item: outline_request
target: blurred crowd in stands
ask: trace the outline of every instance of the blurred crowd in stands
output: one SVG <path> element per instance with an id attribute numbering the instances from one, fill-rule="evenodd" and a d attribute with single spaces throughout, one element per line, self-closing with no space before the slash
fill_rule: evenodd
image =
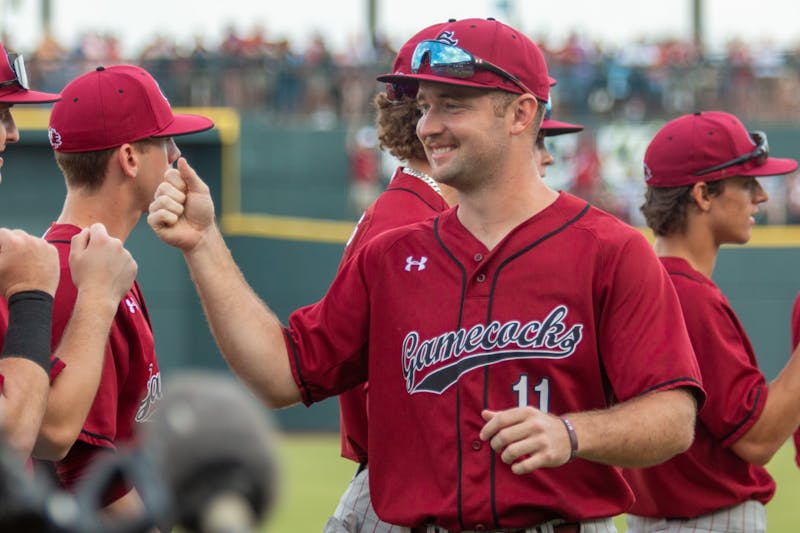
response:
<path id="1" fill-rule="evenodd" d="M 654 129 L 650 124 L 700 109 L 718 109 L 734 112 L 747 123 L 800 125 L 800 45 L 793 49 L 778 47 L 767 40 L 755 43 L 732 40 L 723 52 L 705 53 L 692 42 L 679 40 L 639 41 L 612 48 L 575 34 L 554 45 L 546 38 L 536 38 L 546 55 L 551 74 L 559 81 L 554 91 L 554 116 L 588 124 L 587 130 L 555 147 L 561 157 L 552 173 L 558 177 L 559 185 L 585 196 L 632 223 L 639 223 L 637 203 L 641 189 L 641 154 Z M 251 30 L 241 34 L 231 25 L 220 42 L 211 47 L 199 36 L 191 46 L 177 44 L 166 36 L 156 37 L 134 57 L 122 57 L 120 42 L 114 36 L 86 32 L 75 46 L 69 47 L 45 36 L 35 50 L 19 50 L 25 54 L 32 85 L 47 91 L 59 91 L 69 79 L 98 65 L 125 62 L 138 63 L 155 75 L 173 106 L 232 106 L 249 115 L 265 116 L 274 124 L 297 124 L 324 129 L 346 125 L 354 136 L 373 120 L 371 99 L 380 86 L 374 76 L 389 70 L 396 50 L 388 42 L 379 40 L 369 47 L 357 42 L 345 50 L 332 51 L 321 34 L 302 44 L 270 39 L 263 26 L 255 24 Z M 773 191 L 787 198 L 785 209 L 773 209 L 763 221 L 771 223 L 800 222 L 800 183 L 795 175 L 779 182 L 788 189 Z M 357 168 L 370 168 L 374 176 L 355 176 L 356 181 L 382 180 L 380 165 L 361 165 Z M 622 124 L 625 134 L 602 131 Z M 363 150 L 363 143 L 351 142 L 347 144 Z M 5 38 L 6 45 L 13 50 L 13 40 Z M 641 124 L 639 132 L 627 126 Z"/>

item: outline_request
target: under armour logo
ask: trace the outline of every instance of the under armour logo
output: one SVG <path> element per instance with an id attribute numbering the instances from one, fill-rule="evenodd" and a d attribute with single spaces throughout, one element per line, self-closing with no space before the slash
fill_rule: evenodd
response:
<path id="1" fill-rule="evenodd" d="M 421 256 L 420 260 L 414 260 L 413 256 L 407 256 L 406 262 L 405 271 L 411 272 L 412 266 L 416 266 L 418 271 L 423 271 L 426 267 L 426 263 L 428 259 L 426 256 Z"/>
<path id="2" fill-rule="evenodd" d="M 442 31 L 436 39 L 438 41 L 454 46 L 458 44 L 458 39 L 455 38 L 453 31 Z"/>
<path id="3" fill-rule="evenodd" d="M 131 314 L 135 314 L 137 309 L 137 307 L 136 303 L 132 298 L 128 297 L 124 299 L 124 301 L 128 308 Z"/>

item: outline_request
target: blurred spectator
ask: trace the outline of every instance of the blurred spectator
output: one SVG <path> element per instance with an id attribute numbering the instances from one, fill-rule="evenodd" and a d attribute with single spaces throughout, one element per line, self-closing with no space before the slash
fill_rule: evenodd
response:
<path id="1" fill-rule="evenodd" d="M 293 124 L 320 129 L 339 127 L 354 131 L 372 114 L 371 99 L 378 86 L 371 80 L 388 69 L 395 52 L 385 37 L 352 36 L 341 51 L 332 51 L 321 34 L 316 34 L 300 49 L 284 38 L 271 38 L 264 24 L 256 20 L 248 31 L 242 34 L 229 22 L 220 41 L 212 44 L 199 35 L 184 50 L 169 37 L 157 35 L 142 48 L 137 58 L 121 58 L 119 41 L 108 32 L 86 31 L 72 48 L 46 34 L 30 56 L 29 72 L 36 85 L 57 92 L 70 79 L 98 65 L 124 61 L 141 64 L 159 79 L 164 92 L 174 106 L 231 106 L 252 115 L 264 114 L 272 124 Z M 643 38 L 619 47 L 606 46 L 581 33 L 571 32 L 561 43 L 545 37 L 539 39 L 553 77 L 558 80 L 559 115 L 618 129 L 618 121 L 635 125 L 657 124 L 698 108 L 730 110 L 752 122 L 781 122 L 800 125 L 800 47 L 781 49 L 768 40 L 752 44 L 739 39 L 730 40 L 724 53 L 709 53 L 688 40 Z M 564 171 L 571 174 L 558 179 L 565 187 L 636 223 L 636 185 L 642 154 L 634 151 L 622 158 L 614 154 L 615 164 L 606 165 L 606 146 L 592 148 L 592 133 L 581 136 L 587 146 L 564 153 Z M 800 221 L 800 193 L 788 188 L 784 207 L 778 203 L 766 217 L 767 222 L 779 221 L 778 208 L 784 209 L 786 221 Z"/>

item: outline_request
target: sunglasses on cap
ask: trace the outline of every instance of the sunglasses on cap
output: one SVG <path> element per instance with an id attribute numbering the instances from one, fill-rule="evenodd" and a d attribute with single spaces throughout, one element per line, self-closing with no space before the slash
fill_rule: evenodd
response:
<path id="1" fill-rule="evenodd" d="M 462 48 L 433 40 L 426 40 L 418 43 L 411 60 L 411 67 L 412 73 L 417 74 L 426 57 L 430 69 L 436 74 L 445 77 L 463 79 L 473 77 L 478 69 L 492 72 L 512 82 L 526 93 L 534 94 L 518 78 L 499 67 L 489 62 L 475 56 Z"/>
<path id="2" fill-rule="evenodd" d="M 755 160 L 758 166 L 765 164 L 769 153 L 769 147 L 766 133 L 762 131 L 753 131 L 748 133 L 757 147 L 751 152 L 728 161 L 693 173 L 696 177 L 707 174 L 744 163 L 751 160 Z"/>
<path id="3" fill-rule="evenodd" d="M 27 73 L 25 67 L 23 56 L 20 54 L 8 54 L 8 61 L 15 75 L 15 78 L 11 80 L 0 82 L 0 88 L 16 84 L 20 85 L 23 89 L 29 90 Z"/>
<path id="4" fill-rule="evenodd" d="M 406 81 L 402 82 L 385 83 L 385 91 L 388 99 L 393 102 L 399 102 L 405 99 L 415 99 L 418 91 L 418 83 L 415 81 Z"/>

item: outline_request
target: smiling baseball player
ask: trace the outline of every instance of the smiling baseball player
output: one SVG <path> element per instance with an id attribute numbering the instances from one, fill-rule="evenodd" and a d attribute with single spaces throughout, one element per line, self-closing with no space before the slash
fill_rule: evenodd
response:
<path id="1" fill-rule="evenodd" d="M 426 531 L 615 531 L 611 518 L 627 509 L 634 499 L 617 466 L 650 466 L 688 448 L 698 405 L 704 396 L 685 326 L 672 318 L 680 313 L 673 286 L 641 233 L 572 196 L 549 189 L 540 178 L 534 145 L 551 85 L 541 50 L 521 33 L 494 20 L 468 19 L 445 24 L 435 39 L 417 44 L 408 76 L 392 74 L 382 81 L 418 80 L 417 103 L 422 115 L 416 127 L 436 180 L 458 189 L 458 207 L 422 222 L 384 232 L 370 240 L 341 268 L 324 299 L 294 312 L 284 327 L 247 285 L 216 226 L 208 188 L 184 160 L 165 177 L 151 206 L 148 222 L 162 240 L 182 249 L 222 354 L 240 378 L 271 405 L 309 404 L 369 381 L 368 460 L 372 502 L 381 520 L 418 532 Z"/>

